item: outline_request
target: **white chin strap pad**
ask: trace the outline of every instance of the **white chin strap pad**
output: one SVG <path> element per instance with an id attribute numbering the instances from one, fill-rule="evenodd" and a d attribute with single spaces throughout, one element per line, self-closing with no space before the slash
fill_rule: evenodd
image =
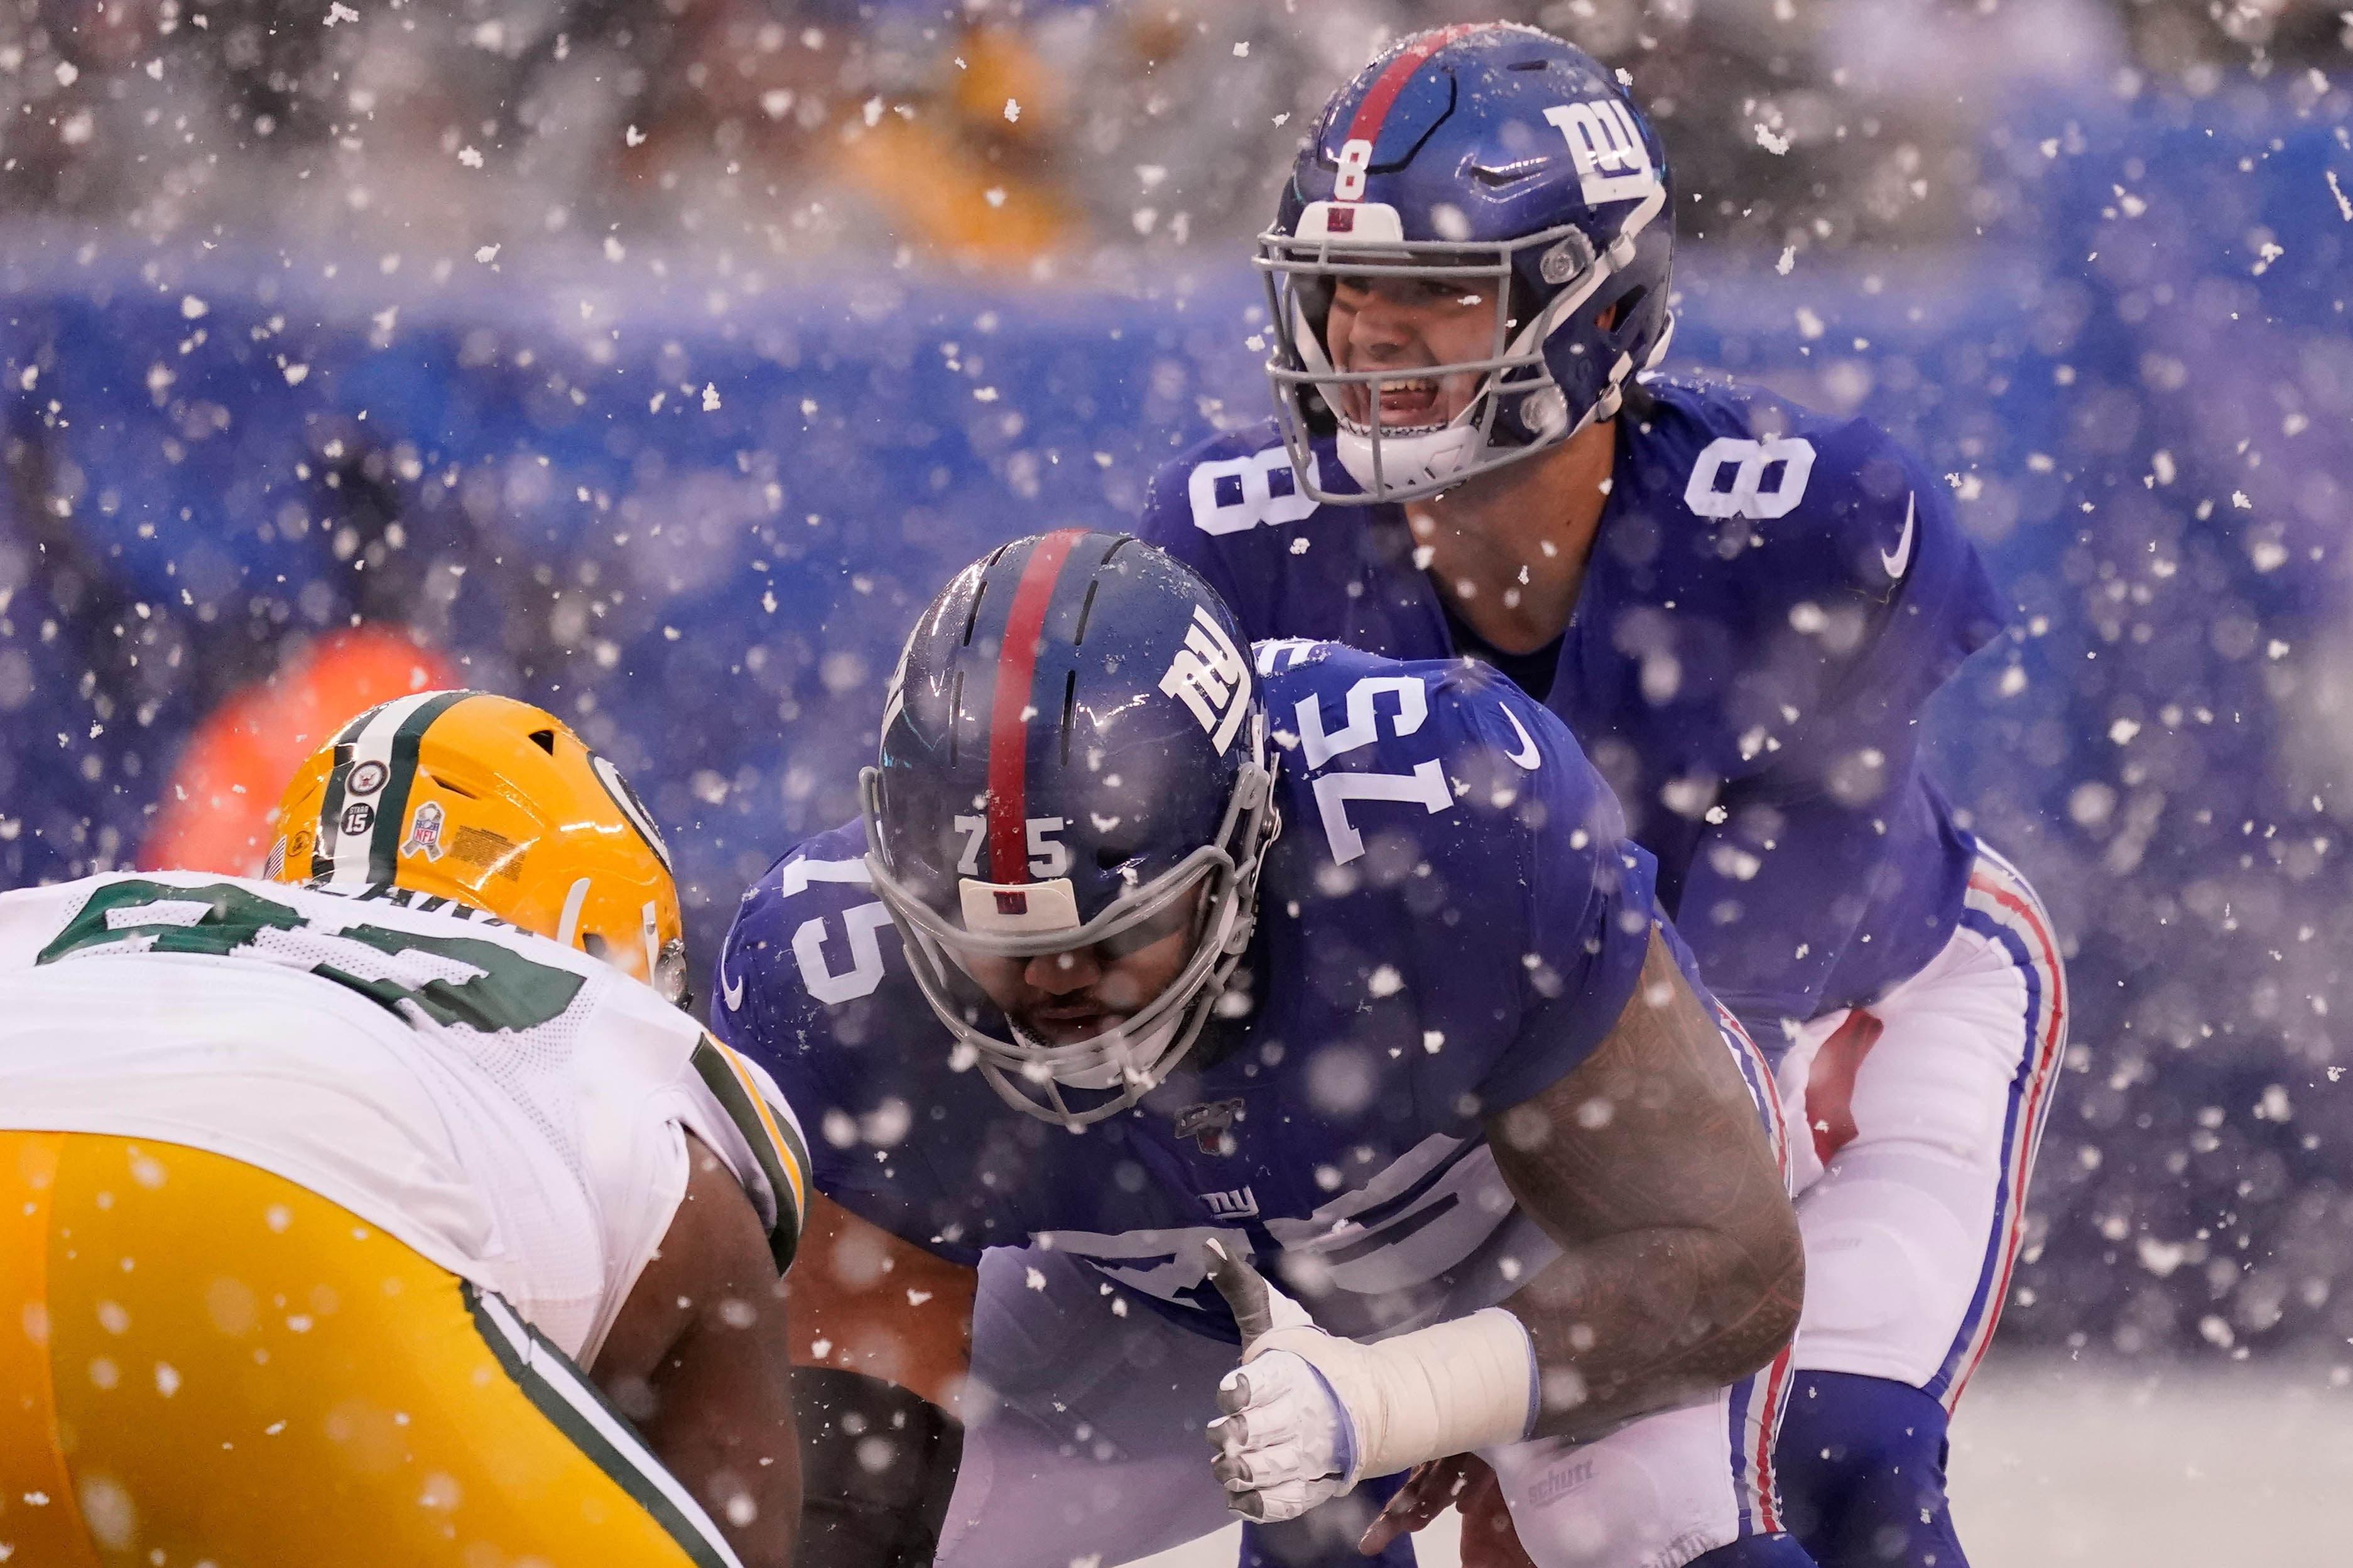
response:
<path id="1" fill-rule="evenodd" d="M 1155 1076 L 1165 1064 L 1161 1060 L 1184 1021 L 1183 1010 L 1177 1007 L 1134 1040 L 1124 1037 L 1124 1027 L 1112 1030 L 1096 1038 L 1105 1052 L 1103 1059 L 1090 1066 L 1066 1067 L 1053 1070 L 1047 1075 L 1064 1087 L 1098 1091 L 1123 1087 L 1131 1070 L 1144 1076 Z"/>
<path id="2" fill-rule="evenodd" d="M 1465 422 L 1430 430 L 1394 434 L 1384 432 L 1378 437 L 1379 473 L 1377 483 L 1374 458 L 1375 437 L 1343 424 L 1335 437 L 1336 452 L 1345 468 L 1366 493 L 1377 494 L 1383 489 L 1448 479 L 1461 472 L 1481 451 L 1485 442 L 1477 426 Z"/>

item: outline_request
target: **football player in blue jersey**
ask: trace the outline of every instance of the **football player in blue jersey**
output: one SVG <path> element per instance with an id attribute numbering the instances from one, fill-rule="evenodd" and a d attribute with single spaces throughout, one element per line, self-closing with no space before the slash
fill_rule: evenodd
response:
<path id="1" fill-rule="evenodd" d="M 891 685 L 861 819 L 788 852 L 746 894 L 721 956 L 715 1027 L 770 1069 L 808 1121 L 820 1191 L 791 1306 L 818 1339 L 804 1562 L 987 1568 L 1135 1559 L 1246 1517 L 1282 1521 L 1419 1462 L 1481 1453 L 1544 1568 L 1704 1561 L 1713 1568 L 1805 1568 L 1804 1551 L 1775 1528 L 1765 1460 L 1803 1281 L 1777 1100 L 1763 1057 L 1709 996 L 1654 904 L 1651 861 L 1567 729 L 1512 684 L 1470 660 L 1399 663 L 1325 643 L 1242 644 L 1230 611 L 1191 573 L 1134 537 L 1069 530 L 1013 542 L 960 574 L 920 616 Z M 902 1342 L 860 1352 L 879 1315 L 838 1307 L 885 1280 Z"/>
<path id="2" fill-rule="evenodd" d="M 2063 970 L 2048 920 L 2018 872 L 1963 827 L 1920 765 L 1916 726 L 1926 699 L 1997 632 L 2004 609 L 1934 477 L 1869 420 L 1817 414 L 1750 385 L 1643 376 L 1668 347 L 1674 199 L 1664 148 L 1617 75 L 1536 29 L 1484 24 L 1440 28 L 1395 43 L 1335 95 L 1303 147 L 1257 256 L 1271 301 L 1275 420 L 1218 437 L 1156 476 L 1142 531 L 1221 591 L 1250 637 L 1329 638 L 1395 658 L 1479 658 L 1551 708 L 1614 788 L 1658 868 L 1658 893 L 1714 988 L 1773 1058 L 1797 1139 L 1810 1280 L 1779 1473 L 1794 1528 L 1823 1564 L 1961 1564 L 1943 1489 L 1947 1418 L 1994 1331 L 2021 1242 L 2025 1189 L 2063 1047 Z"/>

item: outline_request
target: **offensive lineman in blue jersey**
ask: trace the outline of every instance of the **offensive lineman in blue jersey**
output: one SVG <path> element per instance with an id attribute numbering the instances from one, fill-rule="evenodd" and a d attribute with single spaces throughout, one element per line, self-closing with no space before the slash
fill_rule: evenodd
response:
<path id="1" fill-rule="evenodd" d="M 1451 26 L 1401 40 L 1335 95 L 1302 151 L 1258 256 L 1271 303 L 1276 421 L 1217 437 L 1156 476 L 1142 531 L 1225 594 L 1250 636 L 1331 638 L 1398 658 L 1475 656 L 1504 672 L 1563 719 L 1625 803 L 1633 838 L 1656 857 L 1659 892 L 1715 991 L 1775 1058 L 1796 1140 L 1810 1275 L 1779 1476 L 1794 1528 L 1822 1564 L 1962 1564 L 1943 1495 L 1946 1420 L 1993 1331 L 2021 1238 L 2023 1193 L 2063 1042 L 2063 974 L 2047 918 L 2018 873 L 1961 827 L 1918 764 L 1915 727 L 1925 700 L 1998 628 L 2002 608 L 1935 479 L 1869 421 L 1818 415 L 1753 387 L 1636 377 L 1668 345 L 1673 189 L 1655 131 L 1599 64 L 1534 28 Z"/>
<path id="2" fill-rule="evenodd" d="M 747 892 L 720 959 L 718 1030 L 769 1068 L 810 1121 L 817 1184 L 834 1211 L 813 1218 L 811 1258 L 860 1253 L 916 1315 L 974 1296 L 967 1429 L 946 1415 L 950 1379 L 824 1373 L 830 1431 L 807 1458 L 805 1562 L 1015 1568 L 1148 1555 L 1245 1515 L 1284 1521 L 1370 1477 L 1462 1452 L 1484 1454 L 1545 1568 L 1703 1560 L 1713 1568 L 1804 1568 L 1803 1550 L 1773 1530 L 1762 1468 L 1802 1284 L 1775 1098 L 1762 1057 L 1707 995 L 1653 908 L 1650 862 L 1566 729 L 1507 681 L 1464 659 L 1405 665 L 1326 644 L 1240 645 L 1229 611 L 1191 574 L 1133 537 L 1066 531 L 1014 542 L 962 573 L 920 617 L 892 684 L 862 819 L 793 849 Z M 834 1318 L 797 1278 L 793 1311 L 832 1344 Z M 1714 1458 L 1712 1485 L 1685 1485 L 1693 1453 Z"/>

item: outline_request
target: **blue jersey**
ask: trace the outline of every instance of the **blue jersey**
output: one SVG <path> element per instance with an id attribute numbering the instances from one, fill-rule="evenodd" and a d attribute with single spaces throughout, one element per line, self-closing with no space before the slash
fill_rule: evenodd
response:
<path id="1" fill-rule="evenodd" d="M 1281 831 L 1264 862 L 1253 943 L 1201 1040 L 1172 1076 L 1131 1110 L 1074 1133 L 1011 1109 L 964 1062 L 907 972 L 897 931 L 866 881 L 862 823 L 816 837 L 784 857 L 745 895 L 719 961 L 715 1030 L 773 1073 L 808 1131 L 817 1186 L 833 1200 L 920 1247 L 969 1263 L 987 1246 L 1044 1244 L 1090 1259 L 1113 1279 L 1198 1328 L 1231 1336 L 1231 1318 L 1202 1274 L 1199 1238 L 1222 1234 L 1276 1267 L 1328 1329 L 1357 1335 L 1412 1325 L 1510 1294 L 1521 1258 L 1543 1255 L 1503 1185 L 1481 1124 L 1575 1069 L 1605 1037 L 1631 994 L 1654 927 L 1651 863 L 1629 841 L 1615 801 L 1558 721 L 1487 668 L 1466 660 L 1399 664 L 1331 645 L 1275 643 L 1256 649 L 1275 746 Z"/>
<path id="2" fill-rule="evenodd" d="M 1954 931 L 1975 847 L 1917 763 L 1917 722 L 1926 700 L 2000 627 L 2002 608 L 1939 483 L 1872 423 L 1817 415 L 1754 388 L 1654 380 L 1648 409 L 1618 418 L 1613 479 L 1568 629 L 1536 669 L 1514 668 L 1566 722 L 1623 802 L 1636 840 L 1656 858 L 1660 902 L 1696 954 L 1714 992 L 1777 1054 L 1788 1021 L 1867 1001 L 1925 966 Z M 1229 601 L 1248 636 L 1324 637 L 1408 660 L 1475 651 L 1420 568 L 1401 506 L 1318 507 L 1299 493 L 1272 422 L 1217 437 L 1164 469 L 1152 484 L 1142 535 L 1194 567 Z M 1313 448 L 1321 489 L 1352 488 L 1327 440 Z"/>

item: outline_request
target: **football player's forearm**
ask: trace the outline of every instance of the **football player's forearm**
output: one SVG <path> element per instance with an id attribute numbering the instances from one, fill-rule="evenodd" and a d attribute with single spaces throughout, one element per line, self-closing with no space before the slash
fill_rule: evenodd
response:
<path id="1" fill-rule="evenodd" d="M 909 1390 L 952 1416 L 958 1415 L 970 1362 L 971 1322 L 977 1288 L 977 1268 L 936 1257 L 873 1224 L 822 1194 L 812 1194 L 794 1268 L 786 1282 L 795 1327 L 793 1352 L 796 1364 L 864 1373 Z"/>
<path id="2" fill-rule="evenodd" d="M 1790 1340 L 1803 1295 L 1803 1256 L 1795 1216 L 1748 1089 L 1716 1023 L 1687 985 L 1664 942 L 1654 938 L 1636 994 L 1594 1057 L 1558 1084 L 1488 1124 L 1500 1171 L 1523 1207 L 1564 1250 L 1504 1304 L 1529 1328 L 1543 1385 L 1538 1433 L 1588 1437 L 1632 1415 L 1689 1399 L 1754 1372 Z"/>
<path id="3" fill-rule="evenodd" d="M 1802 1251 L 1775 1244 L 1763 1255 L 1735 1237 L 1703 1229 L 1659 1229 L 1619 1235 L 1582 1246 L 1556 1259 L 1503 1305 L 1527 1327 L 1539 1367 L 1541 1404 L 1534 1433 L 1580 1441 L 1599 1436 L 1630 1417 L 1698 1398 L 1756 1371 L 1788 1343 L 1796 1327 L 1802 1289 Z"/>
<path id="4" fill-rule="evenodd" d="M 642 1425 L 649 1441 L 663 1462 L 715 1522 L 746 1568 L 790 1568 L 797 1562 L 803 1504 L 800 1448 L 791 1400 L 789 1369 L 780 1331 L 771 1334 L 736 1311 L 733 1322 L 698 1321 L 655 1373 L 658 1411 Z M 781 1321 L 782 1301 L 740 1304 Z"/>
<path id="5" fill-rule="evenodd" d="M 604 1391 L 636 1425 L 657 1457 L 703 1508 L 746 1568 L 789 1568 L 796 1557 L 801 1509 L 800 1451 L 792 1398 L 787 1307 L 758 1214 L 729 1166 L 691 1132 L 685 1138 L 689 1172 L 684 1197 L 587 1370 Z"/>

